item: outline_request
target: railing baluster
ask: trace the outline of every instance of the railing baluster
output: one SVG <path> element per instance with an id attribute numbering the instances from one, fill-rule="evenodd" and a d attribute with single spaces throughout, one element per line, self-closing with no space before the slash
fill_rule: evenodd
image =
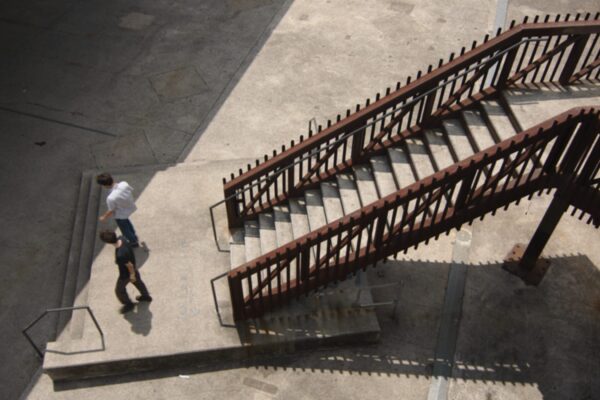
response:
<path id="1" fill-rule="evenodd" d="M 520 27 L 522 36 L 506 33 L 491 41 L 484 40 L 487 47 L 469 52 L 461 51 L 462 57 L 434 71 L 431 65 L 427 70 L 432 76 L 417 74 L 418 81 L 392 94 L 387 90 L 384 98 L 378 93 L 373 104 L 368 99 L 366 110 L 358 107 L 347 123 L 339 116 L 334 126 L 328 119 L 326 132 L 319 126 L 314 134 L 296 146 L 292 142 L 289 148 L 257 162 L 256 173 L 238 171 L 238 176 L 225 181 L 227 214 L 231 228 L 249 217 L 297 194 L 309 184 L 320 182 L 326 172 L 338 167 L 347 168 L 346 162 L 351 160 L 356 164 L 366 161 L 371 154 L 384 151 L 386 146 L 402 144 L 403 139 L 420 133 L 435 108 L 447 107 L 444 98 L 452 99 L 451 106 L 459 107 L 462 99 L 484 89 L 490 81 L 499 90 L 507 80 L 524 82 L 551 81 L 558 75 L 562 85 L 584 77 L 600 73 L 594 62 L 588 67 L 588 63 L 595 53 L 600 36 L 595 25 L 589 21 L 590 15 L 578 15 L 579 22 L 566 22 L 545 27 L 541 24 Z M 437 190 L 420 187 L 420 197 L 401 200 L 413 208 L 413 214 L 404 212 L 400 226 L 394 226 L 402 203 L 390 207 L 373 209 L 354 222 L 361 224 L 355 243 L 367 241 L 364 254 L 359 257 L 360 247 L 354 255 L 354 270 L 377 261 L 397 242 L 418 244 L 421 240 L 430 240 L 423 230 L 427 224 L 446 219 L 453 205 L 456 212 L 469 204 L 468 212 L 473 209 L 486 209 L 480 205 L 486 195 L 499 192 L 495 199 L 514 199 L 513 184 L 527 185 L 538 176 L 537 157 L 543 164 L 543 174 L 553 173 L 552 168 L 560 160 L 570 132 L 564 131 L 566 124 L 562 120 L 559 132 L 546 127 L 552 139 L 527 141 L 527 146 L 511 147 L 510 157 L 503 154 L 499 175 L 494 171 L 500 163 L 500 158 L 490 162 L 484 158 L 480 168 L 463 166 L 460 182 L 447 183 L 434 180 Z M 259 284 L 245 306 L 249 313 L 273 304 L 275 293 L 299 293 L 322 284 L 313 279 L 337 279 L 339 270 L 331 264 L 343 257 L 343 247 L 336 247 L 336 240 L 341 241 L 345 227 L 332 236 L 323 232 L 318 245 L 312 242 L 292 251 L 294 260 L 278 258 L 260 266 L 261 272 L 253 279 L 255 271 L 243 276 L 252 287 L 256 278 Z M 315 245 L 326 248 L 327 259 L 320 264 L 318 258 L 313 271 L 310 259 Z M 582 156 L 576 160 L 575 169 L 583 167 L 586 158 Z M 292 274 L 295 266 L 297 276 L 284 282 L 284 273 Z M 377 143 L 365 146 L 367 137 L 376 138 Z M 350 259 L 352 247 L 349 242 L 346 251 Z M 512 162 L 515 151 L 520 164 Z M 456 92 L 456 83 L 466 85 Z M 289 151 L 294 151 L 292 158 L 286 158 Z M 511 77 L 513 70 L 523 72 Z M 451 197 L 441 191 L 452 191 Z M 265 271 L 268 275 L 268 282 L 264 282 Z M 542 47 L 540 38 L 547 38 Z M 407 235 L 400 235 L 406 227 Z M 288 266 L 282 263 L 297 262 Z M 490 95 L 492 91 L 478 94 Z"/>
<path id="2" fill-rule="evenodd" d="M 291 295 L 290 291 L 291 287 L 291 279 L 292 261 L 291 252 L 289 248 L 286 248 L 286 259 L 288 263 L 286 267 L 286 296 L 288 304 L 291 300 Z M 296 267 L 296 271 L 297 271 L 299 263 L 299 253 L 296 253 L 295 260 Z M 298 274 L 296 275 L 296 281 L 297 279 Z"/>

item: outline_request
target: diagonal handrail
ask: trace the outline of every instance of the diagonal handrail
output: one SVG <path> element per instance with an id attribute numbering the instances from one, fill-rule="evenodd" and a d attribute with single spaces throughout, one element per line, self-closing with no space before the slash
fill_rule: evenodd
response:
<path id="1" fill-rule="evenodd" d="M 521 68 L 522 56 L 516 72 L 521 72 L 520 79 L 532 72 L 536 75 L 541 64 L 548 63 L 556 53 L 562 55 L 575 39 L 600 32 L 599 13 L 591 21 L 589 14 L 583 20 L 543 23 L 522 24 L 488 41 L 444 65 L 380 100 L 307 139 L 241 175 L 224 184 L 229 226 L 238 226 L 242 218 L 276 204 L 307 185 L 320 180 L 319 167 L 329 168 L 329 160 L 337 156 L 335 149 L 346 146 L 348 139 L 360 139 L 364 132 L 389 118 L 404 114 L 418 105 L 430 106 L 443 89 L 452 86 L 447 95 L 452 97 L 454 84 L 475 70 L 486 76 L 492 65 L 497 64 L 493 75 L 492 87 L 497 89 L 513 81 L 507 80 L 516 76 L 505 74 L 506 66 L 513 67 L 517 50 L 531 42 L 547 42 L 543 52 L 550 51 L 549 56 L 540 58 Z M 324 151 L 326 156 L 318 160 L 317 166 L 309 167 L 310 174 L 303 174 L 301 180 L 291 182 L 294 170 Z M 365 150 L 376 149 L 372 140 L 366 148 L 351 152 L 354 156 L 365 157 Z M 549 48 L 548 40 L 553 37 L 559 37 L 566 34 L 567 40 L 561 42 L 557 39 L 554 48 Z M 289 191 L 280 185 L 282 192 L 277 194 L 277 182 L 288 177 Z M 259 186 L 259 193 L 251 195 L 250 202 L 246 202 L 246 193 Z M 392 133 L 386 133 L 375 136 L 375 142 L 380 142 Z M 584 65 L 573 76 L 585 71 L 590 65 Z M 575 64 L 580 60 L 568 58 L 566 64 Z M 351 165 L 352 159 L 341 161 L 347 167 Z M 260 203 L 266 194 L 267 203 Z M 440 112 L 432 114 L 431 118 L 438 116 Z M 270 196 L 274 186 L 276 193 Z M 460 93 L 464 93 L 467 89 L 461 88 Z M 405 101 L 401 108 L 396 106 Z M 419 89 L 429 86 L 428 90 Z"/>
<path id="2" fill-rule="evenodd" d="M 573 109 L 430 176 L 351 214 L 310 233 L 232 271 L 228 275 L 236 319 L 256 316 L 282 302 L 332 281 L 343 279 L 346 275 L 388 256 L 424 241 L 528 195 L 551 187 L 574 188 L 592 183 L 600 161 L 600 112 L 598 108 L 585 107 Z M 273 260 L 295 261 L 297 266 L 306 265 L 306 272 L 282 284 L 279 271 L 270 273 L 265 281 L 260 275 L 266 271 L 272 271 Z M 442 196 L 436 195 L 442 190 L 452 193 L 458 190 L 458 197 L 454 205 L 441 205 Z M 357 244 L 357 251 L 349 251 L 350 240 L 358 235 L 360 241 L 361 233 L 366 233 L 366 244 Z M 309 268 L 311 249 L 318 249 L 326 244 L 324 257 L 317 257 Z M 549 149 L 544 165 L 528 164 L 535 154 L 540 155 Z M 484 167 L 493 172 L 498 163 L 502 164 L 498 172 L 488 174 L 478 187 L 478 180 Z M 243 286 L 248 285 L 249 295 L 245 297 L 232 294 Z M 398 208 L 402 217 L 398 224 L 394 219 Z M 435 210 L 431 216 L 424 212 L 429 206 Z M 579 201 L 579 209 L 588 210 L 587 205 Z M 596 206 L 592 211 L 592 218 L 597 216 Z M 337 246 L 331 245 L 334 238 L 338 240 Z M 550 156 L 558 151 L 560 156 Z M 415 200 L 412 210 L 408 207 Z"/>

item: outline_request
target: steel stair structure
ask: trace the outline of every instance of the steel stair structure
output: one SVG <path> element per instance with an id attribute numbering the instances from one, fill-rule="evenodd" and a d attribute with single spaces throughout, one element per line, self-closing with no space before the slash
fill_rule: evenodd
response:
<path id="1" fill-rule="evenodd" d="M 474 41 L 470 52 L 463 47 L 459 55 L 417 74 L 415 79 L 379 95 L 332 121 L 269 156 L 224 181 L 224 202 L 231 234 L 230 248 L 232 269 L 227 276 L 235 321 L 259 316 L 291 299 L 333 284 L 399 253 L 432 239 L 528 196 L 553 192 L 553 199 L 528 248 L 518 249 L 506 268 L 531 284 L 539 283 L 547 267 L 537 259 L 561 215 L 571 206 L 585 222 L 600 226 L 600 105 L 573 109 L 524 131 L 513 114 L 502 92 L 511 87 L 551 83 L 566 86 L 582 81 L 600 85 L 600 13 L 542 19 L 526 20 L 489 40 L 487 36 L 479 46 Z"/>

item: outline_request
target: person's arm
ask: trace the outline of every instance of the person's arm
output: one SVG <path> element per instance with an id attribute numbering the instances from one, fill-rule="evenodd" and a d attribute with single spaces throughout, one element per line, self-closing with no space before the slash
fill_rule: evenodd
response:
<path id="1" fill-rule="evenodd" d="M 135 269 L 135 268 L 132 262 L 127 262 L 126 266 L 129 273 L 130 277 L 129 279 L 131 283 L 135 283 L 136 282 Z"/>
<path id="2" fill-rule="evenodd" d="M 104 222 L 107 218 L 111 217 L 114 213 L 114 211 L 113 210 L 109 210 L 103 214 L 99 217 L 99 221 Z"/>

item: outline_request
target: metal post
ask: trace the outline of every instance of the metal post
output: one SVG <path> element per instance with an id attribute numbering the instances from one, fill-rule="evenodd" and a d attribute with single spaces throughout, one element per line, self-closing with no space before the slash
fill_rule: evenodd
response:
<path id="1" fill-rule="evenodd" d="M 559 78 L 559 82 L 561 85 L 565 85 L 569 84 L 569 80 L 575 71 L 576 66 L 585 48 L 589 35 L 580 35 L 574 43 L 568 58 L 564 66 Z"/>
<path id="2" fill-rule="evenodd" d="M 224 193 L 224 197 L 226 200 L 226 208 L 228 223 L 230 229 L 241 227 L 243 226 L 243 222 L 239 217 L 237 207 L 237 196 L 234 196 L 235 191 L 231 192 L 226 189 Z"/>
<path id="3" fill-rule="evenodd" d="M 228 275 L 228 281 L 230 292 L 231 301 L 233 310 L 233 316 L 235 321 L 239 321 L 245 319 L 245 306 L 244 302 L 243 295 L 242 283 L 238 273 L 235 277 Z"/>
<path id="4" fill-rule="evenodd" d="M 351 152 L 351 158 L 354 163 L 359 163 L 361 155 L 363 150 L 365 139 L 365 129 L 361 129 L 356 132 L 353 136 Z M 350 132 L 357 128 L 353 126 L 349 128 Z M 364 125 L 359 122 L 357 125 L 361 126 Z"/>
<path id="5" fill-rule="evenodd" d="M 515 59 L 519 48 L 519 45 L 508 52 L 504 59 L 504 62 L 496 84 L 497 89 L 504 89 L 506 85 L 506 81 L 507 81 L 510 75 L 513 65 Z"/>
<path id="6" fill-rule="evenodd" d="M 561 192 L 557 192 L 545 213 L 532 238 L 526 248 L 524 244 L 518 244 L 514 246 L 511 252 L 505 260 L 503 268 L 523 279 L 526 284 L 537 286 L 543 278 L 550 265 L 549 260 L 539 258 L 544 248 L 569 205 L 568 197 L 563 195 Z"/>

